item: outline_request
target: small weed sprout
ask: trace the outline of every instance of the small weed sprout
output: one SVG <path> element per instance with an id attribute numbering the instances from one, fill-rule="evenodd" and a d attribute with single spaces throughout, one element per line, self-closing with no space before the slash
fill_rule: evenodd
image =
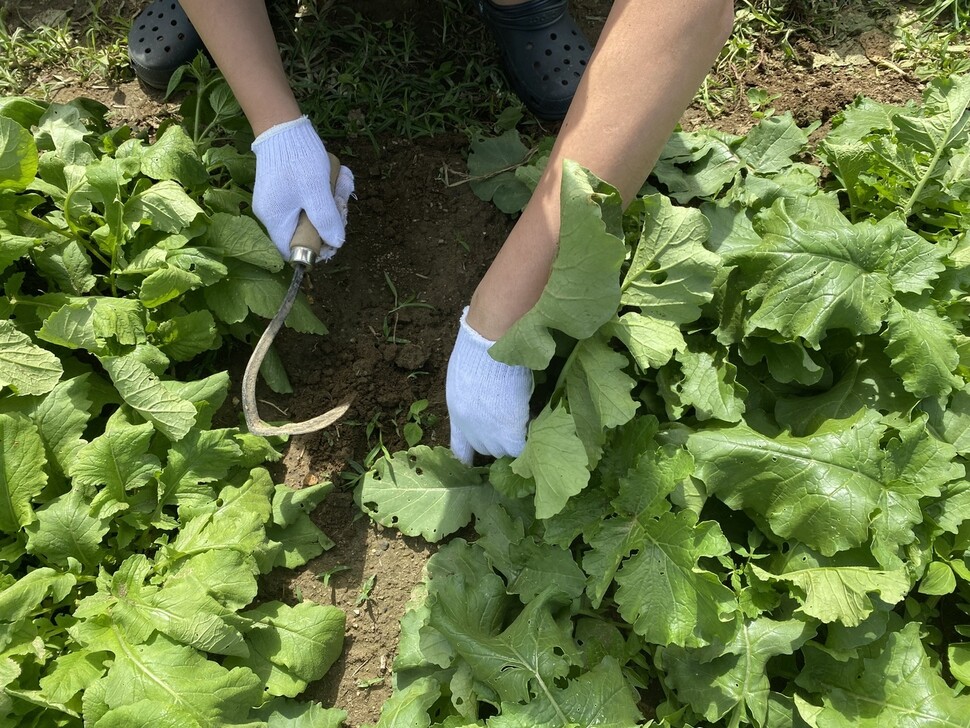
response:
<path id="1" fill-rule="evenodd" d="M 376 573 L 365 580 L 361 586 L 361 589 L 355 601 L 354 606 L 359 607 L 372 599 L 372 594 L 376 581 Z"/>
<path id="2" fill-rule="evenodd" d="M 393 305 L 384 317 L 382 331 L 385 341 L 394 344 L 405 344 L 410 343 L 408 339 L 397 337 L 397 330 L 399 318 L 399 312 L 408 308 L 421 308 L 434 309 L 431 305 L 421 301 L 413 294 L 402 300 L 395 285 L 386 271 L 384 275 L 386 283 L 393 297 Z"/>
<path id="3" fill-rule="evenodd" d="M 424 432 L 423 425 L 433 425 L 437 418 L 433 415 L 427 415 L 423 414 L 429 405 L 427 398 L 413 402 L 409 408 L 407 416 L 407 421 L 403 428 L 403 436 L 409 447 L 413 447 L 420 443 L 424 436 Z"/>

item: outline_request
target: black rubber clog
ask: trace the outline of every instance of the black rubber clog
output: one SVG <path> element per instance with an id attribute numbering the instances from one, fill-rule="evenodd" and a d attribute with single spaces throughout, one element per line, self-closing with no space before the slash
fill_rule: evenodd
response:
<path id="1" fill-rule="evenodd" d="M 515 92 L 536 116 L 549 120 L 560 120 L 565 116 L 591 54 L 593 47 L 568 12 L 567 0 L 530 0 L 514 6 L 499 6 L 489 0 L 478 0 L 479 9 L 499 48 L 506 73 Z"/>
<path id="2" fill-rule="evenodd" d="M 170 78 L 178 67 L 193 60 L 198 52 L 205 49 L 202 40 L 177 1 L 169 0 L 153 0 L 134 20 L 128 36 L 129 59 L 138 78 L 147 85 L 157 89 L 166 89 Z"/>

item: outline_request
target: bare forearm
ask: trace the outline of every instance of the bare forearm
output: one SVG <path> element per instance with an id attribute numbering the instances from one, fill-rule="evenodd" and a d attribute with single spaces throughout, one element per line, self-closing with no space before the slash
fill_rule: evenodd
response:
<path id="1" fill-rule="evenodd" d="M 234 92 L 256 135 L 276 124 L 300 117 L 300 110 L 283 69 L 279 53 L 263 0 L 181 0 L 181 4 Z"/>
<path id="2" fill-rule="evenodd" d="M 733 3 L 725 0 L 617 0 L 561 129 L 547 168 L 528 206 L 474 294 L 468 322 L 485 337 L 498 338 L 536 302 L 549 275 L 559 236 L 559 192 L 563 159 L 573 159 L 618 188 L 625 202 L 630 202 L 644 182 L 677 121 L 698 88 L 729 34 L 733 17 Z"/>

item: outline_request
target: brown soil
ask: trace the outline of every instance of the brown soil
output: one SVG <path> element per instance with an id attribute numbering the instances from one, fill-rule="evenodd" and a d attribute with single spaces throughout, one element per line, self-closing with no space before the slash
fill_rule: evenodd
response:
<path id="1" fill-rule="evenodd" d="M 328 337 L 311 338 L 284 332 L 278 344 L 297 394 L 284 398 L 264 391 L 261 396 L 293 419 L 314 416 L 353 394 L 353 407 L 343 422 L 322 433 L 292 439 L 278 475 L 294 488 L 329 478 L 341 484 L 340 474 L 363 460 L 380 435 L 391 452 L 404 446 L 400 433 L 412 401 L 426 398 L 430 404 L 424 416 L 425 444 L 447 444 L 448 434 L 444 390 L 445 370 L 459 314 L 510 228 L 511 220 L 475 197 L 466 185 L 448 186 L 446 170 L 464 170 L 467 140 L 457 134 L 418 140 L 383 139 L 376 149 L 364 140 L 341 152 L 355 174 L 358 197 L 351 209 L 347 244 L 333 262 L 313 272 L 306 287 L 315 310 L 331 329 Z M 314 515 L 337 546 L 296 573 L 271 575 L 264 586 L 264 596 L 293 603 L 303 598 L 339 606 L 349 613 L 344 656 L 323 680 L 311 686 L 303 696 L 348 710 L 348 727 L 376 721 L 391 688 L 391 668 L 399 633 L 398 620 L 434 546 L 371 523 L 355 506 L 351 491 L 338 487 Z M 919 97 L 920 87 L 913 80 L 882 63 L 876 37 L 868 64 L 814 68 L 769 55 L 742 80 L 779 96 L 771 104 L 777 114 L 791 111 L 798 123 L 825 122 L 859 93 L 890 103 Z M 178 108 L 132 80 L 118 84 L 69 85 L 54 94 L 55 101 L 82 95 L 96 97 L 113 109 L 114 121 L 151 129 Z M 741 134 L 756 122 L 745 103 L 712 120 L 699 104 L 687 110 L 681 123 L 688 129 L 706 125 Z M 382 18 L 407 18 L 416 7 L 433 16 L 435 4 L 414 0 L 359 0 L 360 11 Z M 611 5 L 609 0 L 578 0 L 573 13 L 595 40 Z M 17 2 L 28 25 L 39 8 L 68 7 L 74 3 Z M 316 575 L 344 565 L 325 588 Z M 369 598 L 361 602 L 361 589 L 371 576 L 376 576 Z M 371 421 L 378 426 L 368 441 L 364 428 Z M 118 1 L 122 11 L 130 12 L 136 4 Z M 811 47 L 803 46 L 799 57 L 811 59 Z M 234 362 L 236 376 L 244 363 Z"/>

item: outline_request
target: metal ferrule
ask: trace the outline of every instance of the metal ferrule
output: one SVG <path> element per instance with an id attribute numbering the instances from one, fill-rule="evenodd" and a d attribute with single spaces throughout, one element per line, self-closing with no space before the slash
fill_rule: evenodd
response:
<path id="1" fill-rule="evenodd" d="M 289 262 L 293 265 L 299 265 L 312 266 L 315 262 L 316 258 L 316 254 L 311 248 L 300 246 L 293 246 L 290 251 L 290 257 Z"/>

